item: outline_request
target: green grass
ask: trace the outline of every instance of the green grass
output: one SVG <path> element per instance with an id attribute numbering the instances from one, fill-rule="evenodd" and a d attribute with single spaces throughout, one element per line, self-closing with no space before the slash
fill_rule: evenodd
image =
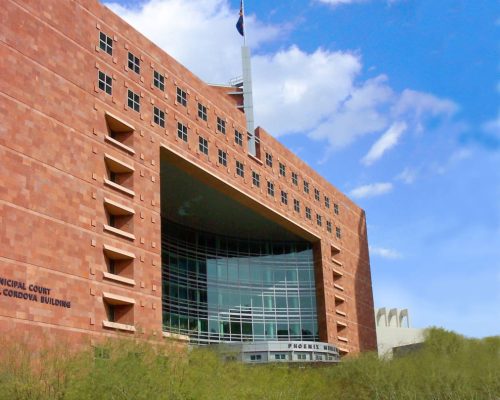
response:
<path id="1" fill-rule="evenodd" d="M 14 400 L 18 399 L 55 400 L 70 399 L 87 400 L 152 400 L 273 399 L 302 400 L 339 399 L 372 400 L 381 399 L 414 400 L 483 399 L 500 400 L 500 336 L 480 340 L 470 339 L 439 329 L 430 329 L 423 348 L 406 356 L 390 360 L 381 360 L 374 354 L 365 354 L 343 360 L 339 366 L 300 367 L 281 364 L 257 365 L 246 365 L 236 362 L 221 362 L 217 355 L 206 349 L 196 349 L 187 353 L 168 344 L 163 346 L 142 342 L 113 340 L 99 346 L 98 354 L 109 358 L 95 358 L 96 350 L 91 346 L 70 353 L 65 345 L 47 346 L 42 350 L 29 351 L 27 345 L 3 343 L 0 353 L 0 399 Z"/>

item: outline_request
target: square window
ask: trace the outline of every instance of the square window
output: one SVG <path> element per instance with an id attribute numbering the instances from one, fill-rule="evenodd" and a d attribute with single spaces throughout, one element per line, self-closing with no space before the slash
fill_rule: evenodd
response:
<path id="1" fill-rule="evenodd" d="M 296 199 L 294 199 L 294 211 L 296 212 L 300 212 L 300 201 Z"/>
<path id="2" fill-rule="evenodd" d="M 135 72 L 135 73 L 140 74 L 140 59 L 130 52 L 128 54 L 128 68 Z"/>
<path id="3" fill-rule="evenodd" d="M 220 133 L 225 134 L 226 134 L 226 121 L 219 117 L 217 117 L 217 129 Z"/>
<path id="4" fill-rule="evenodd" d="M 208 141 L 204 138 L 200 136 L 199 139 L 199 149 L 203 154 L 208 155 Z"/>
<path id="5" fill-rule="evenodd" d="M 305 193 L 309 193 L 309 182 L 308 182 L 304 180 L 303 185 L 303 189 Z"/>
<path id="6" fill-rule="evenodd" d="M 153 112 L 153 122 L 163 128 L 165 127 L 165 112 L 155 106 L 154 105 Z"/>
<path id="7" fill-rule="evenodd" d="M 238 176 L 243 177 L 244 177 L 244 166 L 242 162 L 236 161 L 236 172 Z"/>
<path id="8" fill-rule="evenodd" d="M 286 205 L 288 204 L 288 196 L 286 192 L 282 191 L 281 192 L 281 202 Z"/>
<path id="9" fill-rule="evenodd" d="M 104 73 L 100 71 L 98 73 L 98 85 L 99 89 L 104 91 L 106 94 L 111 95 L 112 93 L 112 78 Z"/>
<path id="10" fill-rule="evenodd" d="M 206 121 L 207 121 L 208 118 L 207 113 L 207 107 L 200 103 L 198 103 L 198 117 L 203 120 Z"/>
<path id="11" fill-rule="evenodd" d="M 159 72 L 155 70 L 153 76 L 153 83 L 155 87 L 156 87 L 162 91 L 164 91 L 165 85 L 164 83 L 165 79 L 164 75 L 160 74 Z"/>
<path id="12" fill-rule="evenodd" d="M 99 45 L 100 49 L 104 51 L 108 54 L 112 56 L 113 50 L 113 39 L 102 32 L 100 32 L 99 35 Z"/>
<path id="13" fill-rule="evenodd" d="M 316 215 L 317 219 L 317 224 L 318 226 L 322 226 L 322 216 L 318 214 Z"/>
<path id="14" fill-rule="evenodd" d="M 188 130 L 187 126 L 179 122 L 178 123 L 178 128 L 177 132 L 178 134 L 178 138 L 186 142 L 188 141 Z"/>
<path id="15" fill-rule="evenodd" d="M 337 215 L 339 215 L 339 205 L 336 203 L 334 203 L 334 213 Z"/>
<path id="16" fill-rule="evenodd" d="M 176 99 L 177 103 L 181 104 L 181 105 L 186 107 L 187 105 L 187 93 L 182 89 L 178 87 L 176 89 Z"/>
<path id="17" fill-rule="evenodd" d="M 311 209 L 308 207 L 306 207 L 305 210 L 305 214 L 307 219 L 311 220 L 312 216 L 311 218 Z"/>
<path id="18" fill-rule="evenodd" d="M 227 153 L 220 149 L 218 151 L 218 160 L 219 164 L 223 165 L 223 166 L 227 167 Z"/>
<path id="19" fill-rule="evenodd" d="M 275 358 L 276 360 L 280 360 L 280 354 L 275 354 Z"/>
<path id="20" fill-rule="evenodd" d="M 336 227 L 336 237 L 339 239 L 341 239 L 341 229 L 340 227 Z"/>
<path id="21" fill-rule="evenodd" d="M 243 146 L 243 137 L 242 133 L 236 130 L 235 131 L 235 143 L 240 146 Z"/>
<path id="22" fill-rule="evenodd" d="M 260 175 L 254 171 L 252 171 L 252 181 L 254 186 L 258 188 L 260 187 Z"/>
<path id="23" fill-rule="evenodd" d="M 326 223 L 327 231 L 330 233 L 332 233 L 332 225 L 331 221 L 327 221 Z"/>
<path id="24" fill-rule="evenodd" d="M 320 200 L 320 191 L 316 188 L 315 187 L 314 192 L 315 200 L 318 201 Z"/>
<path id="25" fill-rule="evenodd" d="M 330 201 L 329 197 L 325 196 L 324 195 L 325 206 L 326 208 L 330 208 Z"/>
<path id="26" fill-rule="evenodd" d="M 269 181 L 267 183 L 267 191 L 269 195 L 274 197 L 274 183 L 273 183 Z"/>
<path id="27" fill-rule="evenodd" d="M 298 184 L 298 174 L 294 172 L 292 172 L 292 182 L 296 187 Z"/>
<path id="28" fill-rule="evenodd" d="M 284 164 L 280 163 L 279 164 L 279 174 L 284 177 L 286 176 L 286 166 Z"/>
<path id="29" fill-rule="evenodd" d="M 265 158 L 266 160 L 266 165 L 272 168 L 273 164 L 273 158 L 271 154 L 267 153 L 266 154 Z"/>
<path id="30" fill-rule="evenodd" d="M 129 89 L 128 92 L 127 101 L 128 107 L 134 110 L 135 111 L 140 112 L 140 96 Z"/>

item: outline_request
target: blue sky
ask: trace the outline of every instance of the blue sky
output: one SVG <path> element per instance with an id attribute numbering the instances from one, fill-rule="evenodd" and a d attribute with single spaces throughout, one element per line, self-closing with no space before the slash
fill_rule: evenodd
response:
<path id="1" fill-rule="evenodd" d="M 500 103 L 499 50 L 500 8 L 496 0 L 308 0 L 268 1 L 246 0 L 247 33 L 252 52 L 256 121 L 367 211 L 375 306 L 409 307 L 412 325 L 416 327 L 440 326 L 475 338 L 500 334 Z M 123 0 L 108 5 L 135 27 L 207 82 L 223 83 L 241 74 L 239 48 L 241 41 L 235 28 L 240 0 Z"/>

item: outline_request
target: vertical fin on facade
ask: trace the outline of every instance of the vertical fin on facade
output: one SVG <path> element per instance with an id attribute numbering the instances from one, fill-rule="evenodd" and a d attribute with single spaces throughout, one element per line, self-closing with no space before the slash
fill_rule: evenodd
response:
<path id="1" fill-rule="evenodd" d="M 251 68 L 250 50 L 248 46 L 242 46 L 242 55 L 243 77 L 243 106 L 247 124 L 247 131 L 249 135 L 248 147 L 248 151 L 252 156 L 256 156 L 256 144 L 254 128 L 254 123 L 253 100 Z"/>

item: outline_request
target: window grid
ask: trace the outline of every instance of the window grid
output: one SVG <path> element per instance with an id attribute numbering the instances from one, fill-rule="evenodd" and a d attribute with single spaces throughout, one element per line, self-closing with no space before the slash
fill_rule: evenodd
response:
<path id="1" fill-rule="evenodd" d="M 164 75 L 160 74 L 158 71 L 154 70 L 153 77 L 153 85 L 162 91 L 164 91 L 165 87 L 164 80 L 165 82 L 165 78 Z"/>
<path id="2" fill-rule="evenodd" d="M 165 295 L 164 301 L 168 308 L 163 319 L 165 330 L 190 336 L 193 343 L 202 343 L 226 341 L 291 340 L 318 341 L 314 270 L 314 259 L 310 243 L 296 242 L 283 243 L 252 241 L 214 236 L 207 240 L 207 234 L 190 230 L 168 222 L 165 234 L 167 238 L 162 245 L 162 250 L 166 255 L 164 263 L 165 273 L 162 280 Z M 217 302 L 208 301 L 209 296 L 219 297 Z M 239 310 L 237 320 L 230 317 L 234 314 L 234 310 Z M 250 256 L 253 262 L 251 269 L 246 261 Z M 217 255 L 217 263 L 212 263 L 213 255 Z M 208 281 L 208 286 L 199 284 Z"/>
<path id="3" fill-rule="evenodd" d="M 331 233 L 332 233 L 332 225 L 331 221 L 326 221 L 326 227 L 328 232 Z"/>
<path id="4" fill-rule="evenodd" d="M 318 226 L 322 226 L 322 216 L 318 214 L 316 214 L 316 218 L 317 224 Z"/>
<path id="5" fill-rule="evenodd" d="M 320 201 L 320 192 L 316 187 L 314 190 L 314 196 L 316 201 Z"/>
<path id="6" fill-rule="evenodd" d="M 208 155 L 208 141 L 204 138 L 200 136 L 199 139 L 199 149 L 203 154 Z"/>
<path id="7" fill-rule="evenodd" d="M 98 86 L 100 90 L 104 91 L 107 95 L 112 95 L 112 78 L 104 73 L 100 71 L 98 73 Z"/>
<path id="8" fill-rule="evenodd" d="M 300 213 L 300 201 L 296 199 L 294 199 L 294 211 Z"/>
<path id="9" fill-rule="evenodd" d="M 283 191 L 281 191 L 281 202 L 286 205 L 288 205 L 288 196 L 287 192 Z"/>
<path id="10" fill-rule="evenodd" d="M 217 117 L 217 129 L 220 133 L 225 134 L 226 134 L 226 121 L 219 117 Z"/>
<path id="11" fill-rule="evenodd" d="M 236 130 L 235 131 L 235 143 L 240 146 L 243 146 L 243 137 L 242 133 Z"/>
<path id="12" fill-rule="evenodd" d="M 273 183 L 269 181 L 267 183 L 267 191 L 269 195 L 274 197 L 274 183 Z"/>
<path id="13" fill-rule="evenodd" d="M 180 122 L 178 122 L 178 128 L 177 130 L 178 138 L 184 141 L 184 142 L 188 142 L 188 127 Z"/>
<path id="14" fill-rule="evenodd" d="M 207 121 L 208 117 L 207 112 L 207 107 L 200 103 L 198 103 L 198 117 L 203 120 L 206 121 Z"/>
<path id="15" fill-rule="evenodd" d="M 339 215 L 339 205 L 336 203 L 334 203 L 334 213 L 337 215 Z"/>
<path id="16" fill-rule="evenodd" d="M 298 184 L 298 174 L 294 172 L 292 172 L 292 182 L 296 187 Z"/>
<path id="17" fill-rule="evenodd" d="M 238 161 L 236 161 L 236 172 L 238 176 L 243 177 L 244 177 L 244 166 L 242 162 Z"/>
<path id="18" fill-rule="evenodd" d="M 307 219 L 311 220 L 312 216 L 311 218 L 311 209 L 308 207 L 306 207 L 305 210 L 305 214 Z"/>
<path id="19" fill-rule="evenodd" d="M 267 153 L 266 154 L 266 165 L 272 168 L 273 164 L 273 158 L 271 154 Z"/>
<path id="20" fill-rule="evenodd" d="M 113 41 L 111 37 L 102 32 L 100 32 L 99 39 L 99 46 L 101 50 L 112 56 L 113 50 Z"/>
<path id="21" fill-rule="evenodd" d="M 186 107 L 187 105 L 187 95 L 186 91 L 185 91 L 179 87 L 177 87 L 176 90 L 176 99 L 177 103 L 181 104 L 181 105 Z"/>
<path id="22" fill-rule="evenodd" d="M 258 188 L 260 187 L 260 175 L 254 171 L 252 171 L 252 181 L 254 186 Z"/>
<path id="23" fill-rule="evenodd" d="M 336 227 L 336 237 L 339 239 L 341 239 L 342 234 L 341 233 L 341 229 L 340 227 Z"/>
<path id="24" fill-rule="evenodd" d="M 140 112 L 140 96 L 129 89 L 127 97 L 128 99 L 127 103 L 129 108 L 133 109 L 135 111 Z"/>
<path id="25" fill-rule="evenodd" d="M 326 196 L 324 196 L 325 207 L 328 208 L 330 208 L 330 198 Z"/>
<path id="26" fill-rule="evenodd" d="M 303 185 L 303 189 L 305 193 L 309 193 L 309 182 L 308 182 L 304 180 Z"/>
<path id="27" fill-rule="evenodd" d="M 220 149 L 218 151 L 218 160 L 219 164 L 223 165 L 223 166 L 227 167 L 227 153 Z"/>
<path id="28" fill-rule="evenodd" d="M 284 177 L 286 176 L 286 166 L 284 164 L 280 163 L 279 164 L 279 174 Z"/>
<path id="29" fill-rule="evenodd" d="M 153 122 L 163 128 L 165 127 L 165 112 L 157 107 L 155 106 L 154 105 L 153 112 Z"/>
<path id="30" fill-rule="evenodd" d="M 134 53 L 129 52 L 128 55 L 128 68 L 135 72 L 135 73 L 140 74 L 140 59 L 133 54 Z"/>

